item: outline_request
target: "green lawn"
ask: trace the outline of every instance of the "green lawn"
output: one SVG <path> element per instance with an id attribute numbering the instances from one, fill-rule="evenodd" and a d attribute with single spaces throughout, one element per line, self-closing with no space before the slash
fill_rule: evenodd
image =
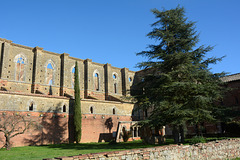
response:
<path id="1" fill-rule="evenodd" d="M 142 141 L 132 141 L 134 142 L 120 143 L 115 144 L 103 143 L 94 143 L 72 144 L 62 144 L 56 145 L 36 146 L 14 147 L 9 151 L 7 151 L 4 149 L 0 149 L 0 160 L 30 160 L 34 160 L 46 158 L 51 158 L 65 156 L 70 156 L 82 154 L 101 152 L 120 150 L 132 149 L 137 148 L 142 148 L 153 147 L 157 145 L 147 145 L 142 143 Z M 168 140 L 168 144 L 172 142 Z"/>
<path id="2" fill-rule="evenodd" d="M 139 148 L 144 148 L 157 146 L 158 145 L 143 144 L 141 140 L 137 141 L 136 141 L 124 143 L 110 144 L 112 143 L 93 143 L 71 144 L 60 144 L 54 145 L 36 146 L 14 147 L 9 151 L 7 151 L 4 149 L 0 149 L 0 160 L 37 160 L 45 158 L 50 158 L 66 156 L 72 156 L 82 154 L 93 153 L 110 151 L 123 150 Z M 172 144 L 173 144 L 173 139 L 167 139 L 165 145 Z M 218 139 L 226 139 L 222 137 L 223 138 L 207 138 L 207 141 L 210 141 Z M 186 144 L 184 145 L 189 144 L 190 139 L 186 139 Z"/>

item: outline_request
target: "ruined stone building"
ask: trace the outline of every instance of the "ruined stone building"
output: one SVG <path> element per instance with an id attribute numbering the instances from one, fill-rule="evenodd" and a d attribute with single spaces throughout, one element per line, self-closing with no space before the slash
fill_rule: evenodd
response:
<path id="1" fill-rule="evenodd" d="M 114 67 L 109 64 L 102 64 L 93 62 L 89 59 L 84 60 L 72 57 L 66 53 L 60 54 L 46 51 L 39 47 L 34 48 L 12 43 L 12 41 L 0 38 L 0 116 L 8 114 L 21 114 L 43 126 L 37 129 L 31 129 L 21 135 L 12 138 L 13 146 L 32 145 L 47 144 L 73 141 L 73 121 L 72 116 L 74 92 L 74 82 L 75 62 L 78 63 L 79 69 L 82 115 L 82 137 L 81 142 L 101 142 L 113 140 L 122 141 L 121 134 L 123 130 L 131 130 L 132 134 L 131 140 L 140 138 L 140 129 L 135 124 L 137 120 L 142 119 L 144 115 L 146 116 L 148 111 L 140 112 L 134 109 L 136 107 L 134 103 L 127 101 L 124 97 L 129 95 L 130 88 L 134 87 L 134 83 L 141 81 L 144 72 L 135 72 L 125 68 L 120 68 Z M 228 83 L 228 86 L 235 89 L 225 97 L 224 103 L 228 106 L 235 106 L 239 109 L 240 74 L 227 76 L 222 80 Z M 209 134 L 215 134 L 221 132 L 219 125 L 207 124 L 204 126 Z M 0 146 L 4 143 L 4 136 L 0 132 Z M 171 135 L 171 129 L 166 127 L 166 133 Z M 188 130 L 193 133 L 194 128 Z"/>
<path id="2" fill-rule="evenodd" d="M 61 142 L 66 142 L 72 139 L 72 99 L 74 96 L 74 82 L 75 62 L 77 61 L 79 68 L 82 115 L 82 138 L 81 142 L 97 142 L 108 141 L 114 138 L 121 138 L 120 133 L 123 128 L 129 130 L 130 125 L 134 123 L 134 117 L 133 113 L 134 104 L 123 100 L 122 97 L 128 95 L 131 86 L 133 85 L 135 73 L 126 68 L 119 68 L 111 66 L 111 64 L 101 64 L 93 62 L 89 59 L 84 60 L 72 57 L 66 53 L 59 54 L 43 50 L 43 48 L 35 47 L 34 48 L 12 43 L 12 41 L 0 38 L 0 90 L 0 114 L 5 114 L 9 112 L 14 112 L 18 114 L 22 114 L 42 124 L 43 128 L 39 130 L 27 131 L 25 134 L 14 137 L 13 141 L 15 146 L 33 144 L 41 144 Z M 138 128 L 133 129 L 134 138 L 139 139 Z M 0 139 L 3 137 L 0 133 Z"/>

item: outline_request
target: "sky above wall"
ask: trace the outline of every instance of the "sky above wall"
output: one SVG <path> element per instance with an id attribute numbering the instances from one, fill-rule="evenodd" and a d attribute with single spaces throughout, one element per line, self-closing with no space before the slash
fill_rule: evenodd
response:
<path id="1" fill-rule="evenodd" d="M 226 56 L 223 61 L 211 67 L 213 72 L 220 72 L 224 71 L 232 74 L 240 72 L 240 53 L 239 49 L 240 45 L 240 0 L 9 0 L 0 2 L 0 13 L 1 17 L 0 30 L 0 37 L 11 40 L 15 43 L 32 47 L 38 46 L 43 48 L 48 51 L 59 53 L 69 53 L 71 57 L 83 59 L 91 58 L 94 62 L 103 63 L 109 63 L 113 66 L 121 68 L 125 67 L 131 70 L 136 71 L 141 69 L 135 67 L 138 62 L 145 61 L 144 57 L 136 56 L 136 53 L 147 49 L 147 45 L 155 43 L 155 41 L 148 39 L 145 35 L 152 30 L 150 25 L 156 21 L 155 17 L 150 10 L 156 8 L 160 10 L 176 8 L 178 4 L 185 7 L 187 17 L 192 21 L 196 22 L 196 29 L 200 35 L 200 40 L 199 45 L 210 45 L 215 46 L 214 50 L 209 52 L 208 56 L 220 57 Z"/>

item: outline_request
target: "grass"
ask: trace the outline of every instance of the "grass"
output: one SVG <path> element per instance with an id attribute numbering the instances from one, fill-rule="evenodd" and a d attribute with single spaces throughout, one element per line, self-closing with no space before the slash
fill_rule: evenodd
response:
<path id="1" fill-rule="evenodd" d="M 14 147 L 9 151 L 6 151 L 6 149 L 0 149 L 0 160 L 39 160 L 45 158 L 50 158 L 66 156 L 72 156 L 82 154 L 92 153 L 103 152 L 121 150 L 125 150 L 139 148 L 145 148 L 149 147 L 160 146 L 158 145 L 145 144 L 140 140 L 136 141 L 129 142 L 123 143 L 125 142 L 113 144 L 109 143 L 92 143 L 70 144 L 60 144 L 50 145 L 36 146 Z M 222 139 L 227 139 L 224 137 L 220 138 L 207 138 L 207 141 L 212 141 Z M 173 144 L 173 139 L 166 139 L 166 144 L 163 145 Z M 189 144 L 190 140 L 191 139 L 186 139 L 186 141 L 185 145 Z"/>
<path id="2" fill-rule="evenodd" d="M 66 156 L 72 156 L 82 154 L 93 153 L 110 151 L 123 150 L 138 148 L 142 148 L 153 147 L 157 145 L 143 144 L 141 140 L 140 141 L 136 141 L 124 143 L 110 144 L 112 143 L 93 143 L 71 144 L 57 144 L 53 145 L 37 146 L 14 147 L 9 151 L 4 150 L 6 149 L 0 149 L 0 160 L 14 160 L 18 159 L 19 160 L 37 160 L 45 158 L 50 158 Z M 171 140 L 168 140 L 168 143 L 171 143 Z"/>

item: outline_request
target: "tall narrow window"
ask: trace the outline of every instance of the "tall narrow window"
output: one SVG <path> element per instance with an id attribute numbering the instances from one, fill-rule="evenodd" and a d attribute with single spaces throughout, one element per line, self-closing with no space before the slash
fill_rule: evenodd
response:
<path id="1" fill-rule="evenodd" d="M 31 103 L 29 107 L 29 111 L 33 111 L 33 103 Z"/>
<path id="2" fill-rule="evenodd" d="M 63 112 L 66 112 L 66 105 L 64 105 L 63 108 Z"/>
<path id="3" fill-rule="evenodd" d="M 75 78 L 75 66 L 74 66 L 71 72 L 71 77 L 72 81 L 71 79 L 71 84 L 72 88 L 74 88 Z"/>
<path id="4" fill-rule="evenodd" d="M 16 80 L 19 81 L 24 81 L 24 64 L 25 66 L 24 58 L 23 57 L 19 55 L 16 62 Z"/>
<path id="5" fill-rule="evenodd" d="M 99 91 L 99 77 L 98 73 L 95 73 L 94 78 L 95 90 L 98 91 Z"/>
<path id="6" fill-rule="evenodd" d="M 51 85 L 49 86 L 53 85 L 54 81 L 53 77 L 54 73 L 54 69 L 53 64 L 54 63 L 50 62 L 47 64 L 46 71 L 46 84 Z"/>
<path id="7" fill-rule="evenodd" d="M 114 83 L 114 92 L 116 95 L 117 91 L 117 85 L 118 84 Z"/>
<path id="8" fill-rule="evenodd" d="M 93 114 L 93 107 L 90 107 L 90 113 Z"/>
<path id="9" fill-rule="evenodd" d="M 113 108 L 113 115 L 117 114 L 116 113 L 115 108 Z"/>

